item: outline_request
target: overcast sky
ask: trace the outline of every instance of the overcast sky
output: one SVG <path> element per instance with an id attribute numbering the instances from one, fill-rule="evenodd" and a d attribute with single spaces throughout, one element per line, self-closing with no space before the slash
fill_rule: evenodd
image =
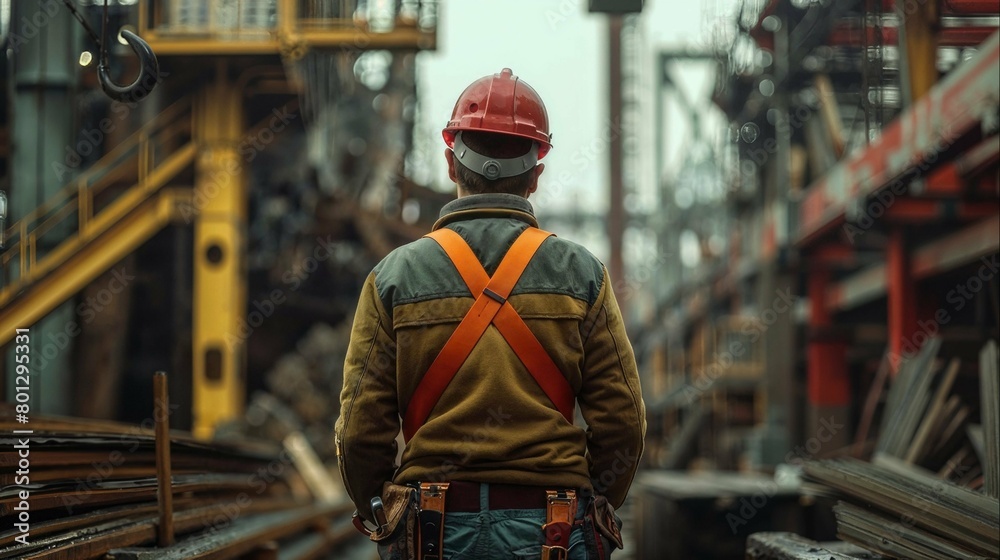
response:
<path id="1" fill-rule="evenodd" d="M 605 211 L 608 197 L 607 17 L 587 12 L 587 0 L 513 0 L 497 1 L 451 0 L 444 2 L 438 30 L 438 51 L 419 54 L 418 65 L 420 96 L 419 136 L 429 143 L 418 146 L 420 159 L 431 161 L 424 178 L 434 185 L 449 187 L 443 156 L 444 145 L 439 136 L 460 91 L 475 79 L 508 67 L 538 91 L 547 105 L 555 149 L 544 160 L 546 167 L 538 196 L 531 199 L 540 215 L 578 208 L 594 211 Z M 653 179 L 653 94 L 655 52 L 668 47 L 705 45 L 711 24 L 733 4 L 732 0 L 685 1 L 647 0 L 639 25 L 640 48 L 637 59 L 641 82 L 641 105 L 643 129 L 637 131 L 641 153 L 641 179 L 636 186 L 637 197 L 629 199 L 630 208 L 649 208 L 657 203 Z M 667 162 L 676 166 L 688 129 L 678 108 L 668 105 L 669 134 L 666 143 L 674 148 Z M 693 67 L 676 75 L 691 97 L 701 96 L 706 107 L 711 75 L 703 69 Z M 604 231 L 561 231 L 550 225 L 558 233 L 589 245 L 600 258 L 607 258 Z"/>

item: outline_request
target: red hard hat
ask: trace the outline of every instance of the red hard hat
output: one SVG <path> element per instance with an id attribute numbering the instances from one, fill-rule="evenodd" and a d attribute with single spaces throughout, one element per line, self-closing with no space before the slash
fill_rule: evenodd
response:
<path id="1" fill-rule="evenodd" d="M 538 93 L 529 85 L 515 76 L 510 68 L 504 68 L 500 73 L 478 79 L 466 88 L 458 98 L 450 120 L 442 132 L 445 142 L 450 148 L 454 147 L 456 133 L 462 131 L 479 131 L 519 136 L 539 142 L 538 160 L 542 158 L 552 146 L 546 109 Z"/>

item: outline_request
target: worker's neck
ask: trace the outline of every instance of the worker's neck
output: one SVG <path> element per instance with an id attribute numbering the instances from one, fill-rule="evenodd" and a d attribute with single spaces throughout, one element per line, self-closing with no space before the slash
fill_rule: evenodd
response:
<path id="1" fill-rule="evenodd" d="M 461 198 L 475 194 L 468 191 L 459 184 L 457 184 L 457 198 Z M 527 193 L 523 194 L 518 194 L 515 196 L 520 196 L 523 198 L 528 198 Z"/>

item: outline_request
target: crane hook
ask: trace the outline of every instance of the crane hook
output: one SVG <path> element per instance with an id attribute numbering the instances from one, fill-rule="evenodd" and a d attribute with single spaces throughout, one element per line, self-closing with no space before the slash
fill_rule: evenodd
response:
<path id="1" fill-rule="evenodd" d="M 101 61 L 98 68 L 98 75 L 101 86 L 106 95 L 114 100 L 122 102 L 132 102 L 140 100 L 150 93 L 159 81 L 160 73 L 157 58 L 148 44 L 131 30 L 121 30 L 120 35 L 128 44 L 140 61 L 140 70 L 138 76 L 131 84 L 123 86 L 114 82 L 110 76 L 106 45 L 101 45 Z"/>
<path id="2" fill-rule="evenodd" d="M 97 35 L 77 9 L 72 0 L 62 0 L 75 18 L 79 21 L 99 50 L 98 78 L 105 95 L 116 101 L 125 102 L 136 102 L 147 96 L 159 82 L 160 78 L 159 66 L 155 54 L 147 43 L 132 31 L 124 29 L 120 32 L 121 38 L 130 46 L 140 63 L 140 71 L 133 83 L 123 86 L 114 82 L 110 75 L 108 56 L 109 45 L 108 36 L 108 1 L 104 1 L 101 37 Z"/>

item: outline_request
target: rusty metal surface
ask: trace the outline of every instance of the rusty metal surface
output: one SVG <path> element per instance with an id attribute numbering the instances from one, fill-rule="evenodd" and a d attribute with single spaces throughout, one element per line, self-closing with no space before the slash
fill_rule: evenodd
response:
<path id="1" fill-rule="evenodd" d="M 0 549 L 0 559 L 13 558 L 39 560 L 66 559 L 79 560 L 93 558 L 102 558 L 107 551 L 114 548 L 155 544 L 158 517 L 155 503 L 145 503 L 144 514 L 129 515 L 101 523 L 89 514 L 73 521 L 79 528 L 71 530 L 62 529 L 62 520 L 54 522 L 51 527 L 55 533 L 45 539 L 33 540 L 29 546 L 19 545 Z M 210 529 L 223 521 L 232 521 L 234 512 L 232 500 L 201 500 L 190 502 L 190 509 L 176 512 L 174 518 L 176 533 L 181 534 Z M 261 512 L 281 511 L 303 506 L 283 500 L 259 499 L 239 509 L 239 515 L 247 516 Z M 183 504 L 179 500 L 178 507 Z"/>
<path id="2" fill-rule="evenodd" d="M 205 532 L 166 548 L 129 548 L 113 549 L 108 552 L 108 560 L 219 560 L 233 558 L 251 552 L 264 543 L 300 533 L 329 522 L 331 518 L 344 513 L 344 506 L 321 506 L 317 505 L 280 512 L 265 513 L 244 519 L 223 530 Z"/>
<path id="3" fill-rule="evenodd" d="M 157 492 L 158 515 L 157 540 L 159 546 L 168 546 L 174 543 L 172 480 L 171 473 L 171 449 L 169 435 L 169 395 L 166 373 L 161 371 L 154 375 L 154 407 Z"/>

